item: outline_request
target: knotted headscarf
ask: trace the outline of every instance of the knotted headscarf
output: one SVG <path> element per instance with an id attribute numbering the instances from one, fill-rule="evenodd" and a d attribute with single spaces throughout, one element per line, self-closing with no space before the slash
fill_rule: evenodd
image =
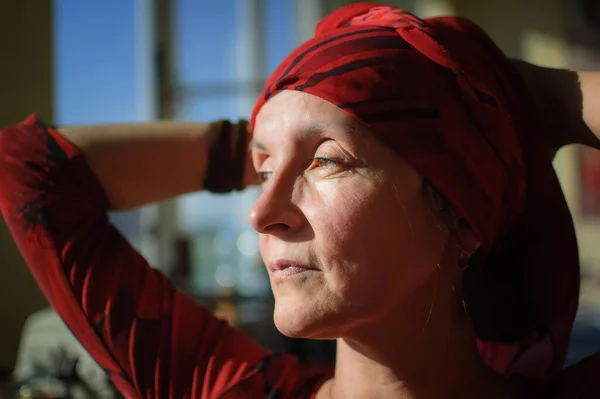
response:
<path id="1" fill-rule="evenodd" d="M 481 242 L 480 268 L 466 279 L 476 284 L 467 303 L 479 337 L 478 346 L 483 359 L 498 372 L 508 374 L 519 373 L 542 379 L 551 376 L 562 368 L 577 305 L 579 278 L 577 251 L 571 218 L 551 163 L 550 155 L 539 143 L 542 136 L 525 113 L 527 97 L 519 76 L 510 62 L 481 29 L 465 19 L 449 17 L 422 20 L 402 10 L 373 3 L 360 3 L 342 8 L 325 18 L 317 27 L 315 37 L 293 51 L 269 78 L 253 112 L 251 123 L 253 127 L 257 113 L 268 99 L 282 90 L 297 90 L 323 98 L 354 116 L 409 163 L 440 192 L 469 224 Z M 506 325 L 513 325 L 497 336 L 492 332 Z"/>

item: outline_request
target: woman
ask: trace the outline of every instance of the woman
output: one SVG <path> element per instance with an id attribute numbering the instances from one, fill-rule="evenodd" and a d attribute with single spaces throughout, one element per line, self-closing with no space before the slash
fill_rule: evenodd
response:
<path id="1" fill-rule="evenodd" d="M 472 398 L 569 397 L 600 392 L 591 374 L 600 369 L 597 357 L 561 373 L 577 303 L 578 263 L 572 223 L 550 161 L 560 145 L 578 142 L 598 147 L 599 117 L 595 112 L 599 74 L 580 72 L 581 93 L 572 73 L 518 65 L 530 86 L 527 90 L 515 68 L 477 27 L 458 18 L 420 19 L 392 8 L 363 3 L 337 10 L 319 25 L 315 37 L 292 53 L 269 79 L 253 113 L 251 137 L 244 123 L 182 124 L 161 121 L 153 124 L 47 128 L 34 116 L 0 133 L 1 210 L 24 257 L 47 297 L 75 334 L 127 397 L 186 398 Z M 277 327 L 288 336 L 338 340 L 336 369 L 301 366 L 289 356 L 274 356 L 197 306 L 149 266 L 108 223 L 107 209 L 124 209 L 201 189 L 225 192 L 255 184 L 254 170 L 263 189 L 248 218 L 260 237 L 260 246 L 276 300 L 274 316 Z M 550 103 L 534 99 L 560 101 L 559 113 L 539 114 Z"/>

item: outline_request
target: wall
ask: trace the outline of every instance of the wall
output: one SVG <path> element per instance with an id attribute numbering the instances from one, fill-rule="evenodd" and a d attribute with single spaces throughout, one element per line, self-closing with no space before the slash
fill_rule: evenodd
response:
<path id="1" fill-rule="evenodd" d="M 53 110 L 52 105 L 53 96 L 52 39 L 53 32 L 50 0 L 38 0 L 34 1 L 4 1 L 0 6 L 0 101 L 0 127 L 15 123 L 35 110 L 47 123 L 52 123 Z M 22 327 L 27 316 L 33 312 L 47 306 L 45 301 L 27 269 L 10 236 L 4 223 L 0 217 L 0 370 L 9 370 L 13 368 Z"/>

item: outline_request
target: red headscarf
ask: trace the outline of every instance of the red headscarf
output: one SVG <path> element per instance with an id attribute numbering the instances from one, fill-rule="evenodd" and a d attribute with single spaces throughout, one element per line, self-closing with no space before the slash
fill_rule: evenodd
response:
<path id="1" fill-rule="evenodd" d="M 355 116 L 431 182 L 468 222 L 482 243 L 484 262 L 478 278 L 483 287 L 470 304 L 477 323 L 485 324 L 503 316 L 494 311 L 494 304 L 513 301 L 513 308 L 529 308 L 536 327 L 529 336 L 491 341 L 483 333 L 478 343 L 483 359 L 500 373 L 519 373 L 538 378 L 547 378 L 561 369 L 567 353 L 570 332 L 577 307 L 579 280 L 577 251 L 571 218 L 551 163 L 549 152 L 539 144 L 540 136 L 525 114 L 525 95 L 520 78 L 510 62 L 481 29 L 465 19 L 445 17 L 422 20 L 401 10 L 372 3 L 361 3 L 342 8 L 325 18 L 317 27 L 315 36 L 291 53 L 270 77 L 255 107 L 251 121 L 253 127 L 257 113 L 268 99 L 282 90 L 297 90 L 323 98 Z M 520 290 L 525 294 L 514 297 L 512 290 Z"/>

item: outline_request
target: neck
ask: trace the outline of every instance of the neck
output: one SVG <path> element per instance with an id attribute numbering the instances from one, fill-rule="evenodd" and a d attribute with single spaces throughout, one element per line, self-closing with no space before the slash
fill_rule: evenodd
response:
<path id="1" fill-rule="evenodd" d="M 515 393 L 508 379 L 496 374 L 484 365 L 476 349 L 475 338 L 466 317 L 461 315 L 453 286 L 439 287 L 437 282 L 446 280 L 441 276 L 433 276 L 431 281 L 421 288 L 411 300 L 399 305 L 402 309 L 383 319 L 354 330 L 345 337 L 338 339 L 335 377 L 328 387 L 333 398 L 437 398 L 444 397 L 479 398 L 514 397 Z"/>

